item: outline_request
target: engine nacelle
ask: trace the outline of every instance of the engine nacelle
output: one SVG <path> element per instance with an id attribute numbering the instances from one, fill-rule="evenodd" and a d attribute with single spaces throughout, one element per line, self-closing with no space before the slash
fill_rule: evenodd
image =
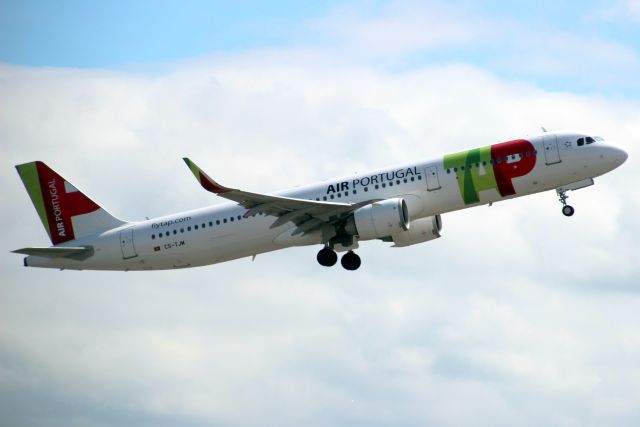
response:
<path id="1" fill-rule="evenodd" d="M 440 237 L 440 232 L 442 228 L 442 224 L 440 215 L 436 215 L 430 217 L 422 218 L 412 221 L 408 230 L 392 235 L 392 239 L 394 243 L 393 247 L 401 247 L 413 245 L 435 239 Z"/>
<path id="2" fill-rule="evenodd" d="M 355 232 L 361 240 L 378 239 L 395 235 L 409 230 L 410 222 L 407 206 L 405 202 L 402 198 L 393 198 L 369 204 L 354 211 L 353 216 L 353 224 L 355 227 Z"/>

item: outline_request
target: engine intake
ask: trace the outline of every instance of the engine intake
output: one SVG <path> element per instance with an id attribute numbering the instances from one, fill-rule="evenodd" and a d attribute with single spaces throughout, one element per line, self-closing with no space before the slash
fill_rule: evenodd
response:
<path id="1" fill-rule="evenodd" d="M 353 224 L 355 227 L 355 232 L 361 240 L 379 239 L 395 235 L 409 230 L 410 222 L 407 206 L 405 201 L 401 198 L 392 198 L 369 204 L 358 209 L 353 214 Z"/>

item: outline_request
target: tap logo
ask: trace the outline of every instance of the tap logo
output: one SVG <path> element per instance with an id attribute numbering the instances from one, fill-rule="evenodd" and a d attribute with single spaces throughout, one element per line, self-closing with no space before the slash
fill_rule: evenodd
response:
<path id="1" fill-rule="evenodd" d="M 521 139 L 492 145 L 444 156 L 444 168 L 451 173 L 455 173 L 457 178 L 461 196 L 466 205 L 480 202 L 479 193 L 485 190 L 496 189 L 503 198 L 516 194 L 512 179 L 526 175 L 535 167 L 537 155 L 535 148 L 529 141 Z"/>

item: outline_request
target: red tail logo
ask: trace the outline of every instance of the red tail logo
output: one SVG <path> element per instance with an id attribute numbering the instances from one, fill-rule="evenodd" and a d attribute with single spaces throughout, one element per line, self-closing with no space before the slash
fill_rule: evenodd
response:
<path id="1" fill-rule="evenodd" d="M 48 223 L 53 243 L 57 244 L 75 239 L 74 231 L 72 221 L 72 217 L 90 213 L 100 209 L 98 205 L 76 189 L 64 179 L 42 162 L 36 162 L 40 185 L 47 215 Z"/>

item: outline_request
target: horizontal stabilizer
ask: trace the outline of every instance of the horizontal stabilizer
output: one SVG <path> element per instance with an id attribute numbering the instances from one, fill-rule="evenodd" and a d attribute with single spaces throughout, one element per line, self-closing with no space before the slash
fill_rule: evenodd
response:
<path id="1" fill-rule="evenodd" d="M 49 258 L 69 258 L 81 260 L 88 258 L 93 255 L 94 251 L 93 246 L 81 246 L 77 247 L 36 247 L 22 248 L 11 252 L 16 253 L 33 256 Z"/>

